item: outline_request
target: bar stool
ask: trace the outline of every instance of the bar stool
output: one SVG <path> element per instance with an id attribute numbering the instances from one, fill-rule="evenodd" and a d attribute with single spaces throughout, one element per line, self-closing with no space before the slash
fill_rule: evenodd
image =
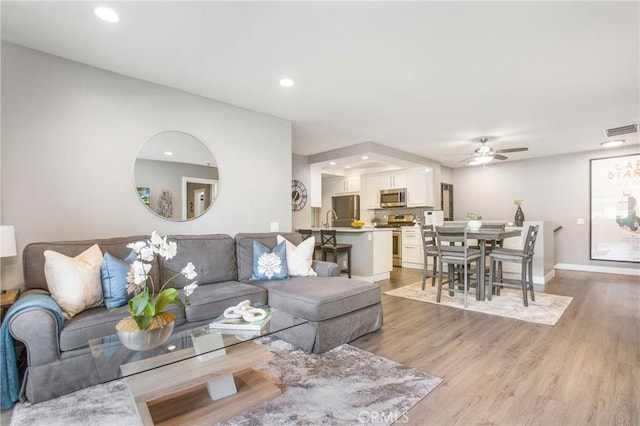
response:
<path id="1" fill-rule="evenodd" d="M 298 229 L 298 231 L 297 232 L 301 234 L 302 238 L 303 241 L 313 236 L 312 230 L 310 229 Z M 312 259 L 315 260 L 315 254 L 316 250 L 321 250 L 321 246 L 320 242 L 316 241 L 314 247 L 314 251 L 312 255 Z"/>
<path id="2" fill-rule="evenodd" d="M 489 274 L 490 280 L 490 290 L 488 294 L 489 301 L 496 286 L 496 295 L 499 295 L 500 287 L 521 288 L 522 290 L 524 307 L 528 307 L 527 292 L 527 287 L 530 287 L 531 296 L 531 300 L 535 301 L 532 267 L 535 244 L 540 226 L 536 225 L 529 227 L 525 243 L 522 250 L 499 248 L 494 249 L 490 254 L 490 270 Z M 521 264 L 521 281 L 517 284 L 505 283 L 503 277 L 499 275 L 500 282 L 496 282 L 495 275 L 495 263 L 501 264 L 503 262 L 515 262 Z"/>
<path id="3" fill-rule="evenodd" d="M 348 273 L 348 277 L 351 278 L 351 252 L 352 244 L 337 244 L 336 230 L 321 230 L 321 248 L 323 256 L 323 260 L 327 261 L 327 252 L 332 252 L 333 256 L 333 262 L 338 264 L 338 260 L 337 256 L 339 252 L 345 252 L 347 255 L 347 267 L 346 272 Z"/>
<path id="4" fill-rule="evenodd" d="M 439 264 L 439 280 L 436 301 L 440 304 L 442 288 L 444 283 L 443 276 L 443 270 L 445 262 L 448 266 L 449 276 L 449 286 L 448 290 L 451 297 L 455 291 L 460 291 L 455 288 L 452 273 L 455 266 L 459 267 L 463 275 L 463 285 L 464 307 L 467 308 L 467 293 L 469 286 L 470 276 L 475 275 L 478 280 L 480 276 L 480 262 L 485 260 L 481 258 L 480 250 L 469 248 L 467 242 L 467 231 L 466 227 L 452 227 L 440 226 L 435 227 Z M 471 264 L 475 261 L 475 272 L 471 272 Z"/>
<path id="5" fill-rule="evenodd" d="M 436 234 L 432 225 L 424 225 L 422 228 L 422 243 L 424 254 L 423 279 L 422 284 L 422 290 L 425 290 L 425 286 L 428 273 L 428 258 L 432 258 L 433 262 L 433 266 L 431 278 L 431 285 L 434 286 L 438 267 L 438 249 L 436 243 Z"/>

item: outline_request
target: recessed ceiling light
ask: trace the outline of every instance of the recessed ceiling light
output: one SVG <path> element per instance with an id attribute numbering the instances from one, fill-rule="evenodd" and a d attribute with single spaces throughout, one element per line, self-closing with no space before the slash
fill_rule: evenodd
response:
<path id="1" fill-rule="evenodd" d="M 361 160 L 367 160 L 369 157 L 365 155 L 365 156 L 360 157 L 363 159 Z"/>
<path id="2" fill-rule="evenodd" d="M 601 145 L 603 148 L 607 148 L 619 146 L 625 143 L 625 140 L 611 140 L 609 141 L 605 141 L 601 143 Z"/>
<path id="3" fill-rule="evenodd" d="M 335 161 L 331 161 L 329 164 L 332 166 L 335 166 L 336 164 L 336 162 Z"/>
<path id="4" fill-rule="evenodd" d="M 345 167 L 346 169 L 350 169 L 351 167 L 351 165 L 346 165 Z"/>
<path id="5" fill-rule="evenodd" d="M 94 13 L 101 19 L 107 22 L 114 23 L 115 23 L 119 22 L 119 17 L 116 12 L 109 8 L 105 7 L 96 7 L 98 8 L 94 9 Z"/>
<path id="6" fill-rule="evenodd" d="M 170 151 L 166 151 L 165 150 L 164 155 L 168 156 L 172 156 L 174 154 Z"/>
<path id="7" fill-rule="evenodd" d="M 284 78 L 279 81 L 280 85 L 284 87 L 290 87 L 294 85 L 294 81 L 288 78 Z"/>

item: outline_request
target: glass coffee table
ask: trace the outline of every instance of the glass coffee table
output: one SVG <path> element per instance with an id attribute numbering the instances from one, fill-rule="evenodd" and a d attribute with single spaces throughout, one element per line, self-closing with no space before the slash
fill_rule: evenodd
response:
<path id="1" fill-rule="evenodd" d="M 89 345 L 99 377 L 102 383 L 123 378 L 127 385 L 142 423 L 146 425 L 217 423 L 279 396 L 283 391 L 264 373 L 253 369 L 256 365 L 268 361 L 273 354 L 253 340 L 302 326 L 308 321 L 271 308 L 271 320 L 259 331 L 215 329 L 206 325 L 173 333 L 165 344 L 149 351 L 134 351 L 123 346 L 116 335 L 90 340 Z"/>

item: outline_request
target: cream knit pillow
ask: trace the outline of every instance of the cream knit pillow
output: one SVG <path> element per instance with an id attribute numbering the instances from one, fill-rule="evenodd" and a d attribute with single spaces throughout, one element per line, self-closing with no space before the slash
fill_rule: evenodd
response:
<path id="1" fill-rule="evenodd" d="M 103 301 L 102 287 L 100 275 L 103 256 L 101 251 L 97 245 L 93 245 L 76 257 L 72 258 L 49 249 L 44 252 L 45 260 L 44 272 L 48 287 L 52 297 L 62 309 L 64 317 L 68 319 L 88 308 L 99 306 Z"/>

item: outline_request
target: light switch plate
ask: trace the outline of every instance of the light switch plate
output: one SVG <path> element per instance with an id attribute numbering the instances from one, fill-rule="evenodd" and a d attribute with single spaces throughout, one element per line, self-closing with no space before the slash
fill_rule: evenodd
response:
<path id="1" fill-rule="evenodd" d="M 279 232 L 279 222 L 271 222 L 270 224 L 270 228 L 271 232 Z"/>
<path id="2" fill-rule="evenodd" d="M 580 225 L 584 225 L 585 223 L 585 219 L 583 218 L 577 218 L 577 224 Z"/>

